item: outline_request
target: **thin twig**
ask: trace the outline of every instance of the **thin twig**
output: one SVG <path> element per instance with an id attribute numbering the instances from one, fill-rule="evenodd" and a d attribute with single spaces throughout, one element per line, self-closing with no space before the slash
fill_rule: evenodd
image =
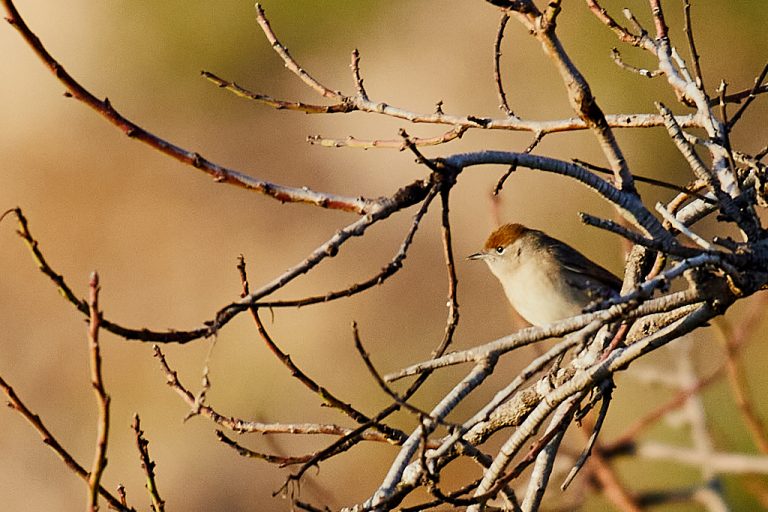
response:
<path id="1" fill-rule="evenodd" d="M 353 50 L 352 54 L 350 67 L 352 71 L 354 80 L 358 95 L 365 101 L 368 101 L 368 96 L 364 86 L 363 79 L 361 75 L 360 68 L 360 54 L 357 48 Z"/>
<path id="2" fill-rule="evenodd" d="M 99 489 L 102 476 L 107 464 L 106 454 L 108 445 L 110 421 L 110 404 L 111 400 L 105 389 L 102 373 L 102 360 L 99 339 L 100 320 L 101 316 L 98 300 L 100 288 L 98 274 L 94 272 L 90 276 L 89 289 L 89 298 L 88 302 L 90 314 L 90 321 L 88 336 L 90 360 L 91 382 L 96 397 L 99 413 L 96 448 L 92 465 L 88 480 L 89 488 L 87 504 L 89 511 L 94 512 L 99 509 L 98 502 Z"/>
<path id="3" fill-rule="evenodd" d="M 506 172 L 501 176 L 493 190 L 493 196 L 497 196 L 501 191 L 506 181 L 512 173 L 517 170 L 517 164 L 512 164 Z M 524 149 L 523 153 L 530 154 L 537 146 L 540 143 L 544 136 L 543 132 L 537 132 L 534 137 L 530 144 Z"/>
<path id="4" fill-rule="evenodd" d="M 659 40 L 668 40 L 668 30 L 660 0 L 649 0 L 650 5 L 656 31 L 656 38 Z"/>
<path id="5" fill-rule="evenodd" d="M 304 510 L 308 512 L 331 512 L 331 509 L 327 507 L 321 508 L 315 506 L 305 502 L 299 501 L 301 500 L 293 499 L 292 503 L 294 507 L 300 510 Z"/>
<path id="6" fill-rule="evenodd" d="M 432 201 L 440 189 L 436 186 L 431 189 L 413 218 L 411 226 L 395 256 L 384 266 L 380 272 L 362 282 L 356 283 L 342 290 L 328 292 L 322 295 L 306 297 L 300 299 L 269 301 L 259 301 L 252 305 L 258 308 L 270 308 L 301 307 L 312 304 L 323 303 L 358 294 L 374 286 L 380 285 L 402 268 L 413 239 L 423 217 L 427 212 Z"/>
<path id="7" fill-rule="evenodd" d="M 595 422 L 592 428 L 592 432 L 588 438 L 586 445 L 578 459 L 564 480 L 560 487 L 562 491 L 566 490 L 591 455 L 604 421 L 607 416 L 608 409 L 611 404 L 613 383 L 607 380 L 601 389 L 601 395 L 602 403 Z"/>
<path id="8" fill-rule="evenodd" d="M 660 213 L 665 220 L 670 223 L 670 225 L 683 234 L 706 251 L 710 252 L 716 250 L 712 244 L 691 230 L 681 222 L 677 218 L 675 215 L 668 211 L 664 205 L 659 201 L 656 205 L 656 211 Z"/>
<path id="9" fill-rule="evenodd" d="M 763 92 L 766 88 L 763 86 L 763 82 L 768 74 L 768 62 L 763 68 L 761 72 L 755 80 L 755 85 L 750 91 L 745 101 L 728 122 L 727 126 L 729 130 L 736 124 L 749 106 L 754 100 L 759 92 Z M 726 96 L 720 100 L 723 101 L 727 101 L 727 96 Z"/>
<path id="10" fill-rule="evenodd" d="M 311 144 L 324 147 L 335 148 L 343 147 L 369 149 L 379 149 L 381 148 L 402 150 L 406 149 L 402 138 L 392 139 L 382 139 L 364 140 L 351 136 L 342 139 L 334 138 L 326 138 L 319 135 L 309 135 L 306 140 Z M 461 138 L 470 127 L 465 126 L 457 126 L 439 135 L 432 137 L 411 137 L 410 139 L 413 144 L 420 147 L 441 145 Z"/>
<path id="11" fill-rule="evenodd" d="M 381 422 L 394 412 L 399 410 L 399 404 L 394 404 L 382 410 L 367 424 L 361 425 L 314 454 L 302 464 L 298 471 L 288 476 L 282 486 L 275 494 L 287 489 L 293 482 L 300 482 L 304 474 L 312 468 L 317 466 L 319 462 L 326 460 L 339 454 L 348 451 L 364 439 L 364 433 L 370 430 L 375 425 Z M 404 396 L 408 396 L 407 392 Z"/>
<path id="12" fill-rule="evenodd" d="M 326 208 L 363 213 L 370 208 L 369 200 L 362 198 L 343 197 L 317 192 L 304 188 L 289 187 L 257 179 L 237 171 L 217 164 L 205 158 L 198 153 L 181 148 L 153 134 L 121 115 L 112 105 L 108 99 L 101 100 L 76 81 L 66 70 L 47 50 L 36 35 L 31 31 L 11 0 L 1 0 L 9 15 L 6 19 L 20 34 L 38 56 L 65 87 L 69 95 L 89 106 L 131 138 L 144 142 L 153 148 L 175 159 L 202 171 L 214 178 L 217 183 L 225 183 L 261 193 L 283 202 L 300 202 L 309 203 Z"/>
<path id="13" fill-rule="evenodd" d="M 443 352 L 452 344 L 454 335 L 460 320 L 458 297 L 458 280 L 455 265 L 449 209 L 450 190 L 455 183 L 455 177 L 442 180 L 441 187 L 441 235 L 444 260 L 447 274 L 448 286 L 448 309 L 443 339 L 437 350 L 432 355 L 436 355 Z"/>
<path id="14" fill-rule="evenodd" d="M 301 262 L 247 296 L 226 306 L 218 311 L 214 320 L 205 322 L 205 327 L 185 331 L 179 330 L 155 331 L 144 328 L 138 329 L 125 327 L 102 318 L 101 328 L 128 339 L 134 339 L 164 343 L 186 343 L 200 338 L 212 336 L 236 316 L 258 302 L 258 300 L 284 286 L 294 279 L 304 274 L 326 258 L 334 256 L 338 251 L 340 246 L 353 237 L 362 235 L 372 225 L 403 209 L 423 201 L 434 187 L 429 180 L 418 180 L 396 191 L 392 198 L 382 199 L 377 209 L 343 228 Z M 54 282 L 62 295 L 80 311 L 87 315 L 88 307 L 85 300 L 77 298 L 61 276 L 50 267 L 29 230 L 27 221 L 19 208 L 13 210 L 19 221 L 19 233 L 28 245 L 40 270 Z"/>
<path id="15" fill-rule="evenodd" d="M 223 415 L 207 404 L 199 401 L 197 396 L 181 383 L 177 373 L 170 366 L 164 354 L 158 346 L 154 346 L 154 354 L 160 362 L 162 371 L 166 377 L 166 382 L 190 407 L 192 413 L 209 419 L 220 426 L 239 433 L 254 432 L 266 434 L 299 434 L 316 435 L 321 434 L 326 435 L 345 436 L 356 432 L 361 440 L 366 440 L 382 442 L 391 442 L 386 435 L 374 430 L 369 432 L 364 429 L 362 433 L 358 433 L 358 429 L 352 429 L 331 424 L 303 423 L 299 424 L 266 423 L 250 421 Z"/>
<path id="16" fill-rule="evenodd" d="M 638 35 L 633 34 L 625 27 L 621 25 L 595 0 L 587 0 L 587 4 L 589 8 L 597 18 L 614 32 L 621 41 L 637 47 L 644 47 L 646 44 L 644 34 Z"/>
<path id="17" fill-rule="evenodd" d="M 259 8 L 259 20 L 270 42 L 287 67 L 312 89 L 324 97 L 335 99 L 338 103 L 330 106 L 312 105 L 289 101 L 275 99 L 265 95 L 253 93 L 218 77 L 212 78 L 217 85 L 229 88 L 238 95 L 251 98 L 279 109 L 301 110 L 310 113 L 324 113 L 325 109 L 330 109 L 329 113 L 359 111 L 389 116 L 417 123 L 448 124 L 456 127 L 528 131 L 545 134 L 563 131 L 581 130 L 591 128 L 590 124 L 583 119 L 577 118 L 546 122 L 519 119 L 515 115 L 497 119 L 470 115 L 464 116 L 446 115 L 440 107 L 432 115 L 410 111 L 390 105 L 386 102 L 370 100 L 362 95 L 346 96 L 319 83 L 313 78 L 285 51 L 285 47 L 276 37 L 263 13 Z M 605 115 L 605 120 L 610 127 L 618 128 L 625 127 L 658 126 L 662 124 L 661 117 L 652 115 L 620 114 Z M 693 116 L 680 117 L 679 121 L 683 126 L 700 125 Z M 206 71 L 209 78 L 213 75 Z"/>
<path id="18" fill-rule="evenodd" d="M 729 119 L 725 98 L 727 91 L 728 83 L 722 79 L 717 91 L 718 92 L 719 104 L 722 120 L 724 127 L 720 138 L 725 149 L 729 168 L 731 172 L 735 175 L 736 167 L 730 140 L 730 135 L 732 123 Z"/>
<path id="19" fill-rule="evenodd" d="M 453 428 L 458 428 L 458 425 L 452 424 L 440 419 L 431 417 L 430 413 L 410 404 L 391 388 L 383 378 L 371 360 L 370 356 L 363 345 L 361 340 L 357 323 L 353 321 L 352 326 L 353 338 L 356 350 L 365 364 L 366 368 L 382 391 L 390 397 L 396 403 L 402 407 L 420 418 L 422 423 L 427 420 L 437 422 L 441 425 Z M 422 444 L 426 447 L 430 444 L 425 440 Z M 437 445 L 431 447 L 440 446 Z"/>
<path id="20" fill-rule="evenodd" d="M 222 430 L 216 430 L 216 435 L 220 442 L 234 449 L 240 456 L 262 460 L 280 467 L 283 467 L 296 464 L 305 463 L 311 459 L 314 454 L 299 456 L 284 456 L 268 454 L 254 451 L 243 446 L 224 434 Z"/>
<path id="21" fill-rule="evenodd" d="M 672 238 L 655 216 L 651 214 L 635 193 L 619 189 L 611 183 L 599 177 L 585 168 L 573 163 L 549 157 L 513 152 L 487 150 L 475 152 L 456 154 L 440 159 L 443 164 L 455 169 L 463 170 L 471 166 L 497 164 L 516 165 L 567 176 L 574 179 L 583 184 L 609 202 L 627 219 L 647 234 L 665 243 L 671 243 Z"/>
<path id="22" fill-rule="evenodd" d="M 580 219 L 584 224 L 606 230 L 616 234 L 635 244 L 641 245 L 657 251 L 662 251 L 669 254 L 684 257 L 692 257 L 701 252 L 696 249 L 679 245 L 672 246 L 660 243 L 654 239 L 645 237 L 633 231 L 614 221 L 597 217 L 584 212 L 578 213 Z"/>
<path id="23" fill-rule="evenodd" d="M 682 129 L 676 122 L 670 110 L 661 103 L 656 103 L 657 107 L 665 119 L 665 125 L 669 134 L 679 151 L 686 159 L 695 176 L 706 184 L 708 189 L 717 199 L 721 206 L 723 213 L 736 223 L 751 237 L 755 236 L 756 225 L 754 217 L 749 215 L 750 212 L 743 211 L 735 204 L 734 199 L 724 191 L 717 173 L 706 166 L 691 144 L 687 139 Z M 730 155 L 730 150 L 725 149 Z M 728 158 L 732 163 L 732 157 Z M 734 168 L 733 163 L 730 168 Z"/>
<path id="24" fill-rule="evenodd" d="M 500 67 L 501 51 L 501 45 L 504 35 L 506 25 L 509 20 L 509 14 L 504 12 L 500 20 L 499 25 L 494 43 L 494 78 L 496 85 L 500 103 L 499 108 L 509 117 L 515 116 L 508 103 L 502 80 Z"/>
<path id="25" fill-rule="evenodd" d="M 293 59 L 286 47 L 281 44 L 273 31 L 261 5 L 256 2 L 257 21 L 271 45 L 273 50 L 280 56 L 284 63 L 286 68 L 297 76 L 309 87 L 326 98 L 340 100 L 343 96 L 341 93 L 333 90 L 323 85 L 313 77 Z"/>
<path id="26" fill-rule="evenodd" d="M 0 386 L 8 400 L 8 406 L 17 412 L 28 421 L 31 426 L 39 433 L 45 445 L 52 449 L 72 472 L 88 484 L 89 480 L 89 472 L 81 466 L 48 429 L 37 414 L 33 413 L 18 396 L 12 387 L 0 376 Z M 135 509 L 126 505 L 117 497 L 112 494 L 105 488 L 99 484 L 99 494 L 109 503 L 110 507 L 122 512 L 136 512 Z"/>
<path id="27" fill-rule="evenodd" d="M 282 351 L 271 338 L 261 320 L 256 309 L 252 307 L 252 315 L 255 321 L 260 335 L 270 350 L 287 368 L 296 379 L 318 396 L 328 405 L 341 411 L 360 425 L 372 423 L 372 419 L 349 404 L 339 399 L 335 395 L 312 379 L 293 362 L 290 356 Z M 408 436 L 403 432 L 379 423 L 373 423 L 375 429 L 379 430 L 385 438 L 395 445 L 404 441 Z M 350 429 L 343 434 L 349 434 Z"/>
<path id="28" fill-rule="evenodd" d="M 584 76 L 575 65 L 565 50 L 555 30 L 554 17 L 559 10 L 559 2 L 556 7 L 548 9 L 553 18 L 552 22 L 542 26 L 538 29 L 534 30 L 533 35 L 541 44 L 546 54 L 555 64 L 568 93 L 568 99 L 574 112 L 585 122 L 597 139 L 605 157 L 614 173 L 614 186 L 628 195 L 636 195 L 631 172 L 611 127 L 607 121 L 604 113 L 593 94 Z"/>
<path id="29" fill-rule="evenodd" d="M 343 102 L 330 105 L 320 105 L 277 99 L 267 95 L 255 93 L 241 86 L 234 82 L 225 80 L 212 72 L 203 70 L 200 75 L 220 88 L 229 91 L 237 96 L 252 100 L 273 108 L 280 110 L 288 110 L 301 112 L 309 114 L 321 114 L 346 113 L 354 110 L 354 106 Z"/>
<path id="30" fill-rule="evenodd" d="M 703 75 L 701 71 L 700 60 L 700 56 L 697 50 L 694 37 L 691 18 L 691 5 L 690 0 L 684 0 L 684 14 L 685 18 L 684 27 L 684 31 L 686 35 L 692 60 L 693 60 L 694 76 L 696 82 L 696 86 L 706 95 L 706 90 L 703 79 Z"/>
<path id="31" fill-rule="evenodd" d="M 156 464 L 151 458 L 148 448 L 149 442 L 144 437 L 144 433 L 141 429 L 139 415 L 135 413 L 134 419 L 132 424 L 140 457 L 141 465 L 146 477 L 146 487 L 151 499 L 153 512 L 164 512 L 165 501 L 160 496 L 157 485 L 155 471 Z"/>
<path id="32" fill-rule="evenodd" d="M 692 190 L 690 186 L 681 186 L 665 181 L 647 177 L 633 173 L 634 180 L 638 182 L 645 183 L 652 185 L 686 194 L 701 200 L 710 204 L 716 204 L 716 201 L 704 195 Z M 573 162 L 595 172 L 608 175 L 613 173 L 610 169 L 598 166 L 580 159 L 574 158 Z"/>
<path id="33" fill-rule="evenodd" d="M 744 368 L 737 358 L 738 346 L 734 339 L 738 339 L 738 336 L 734 336 L 734 330 L 726 318 L 718 318 L 714 323 L 719 329 L 725 349 L 725 367 L 730 389 L 740 413 L 754 444 L 761 453 L 768 454 L 768 431 L 765 424 L 759 415 L 750 397 L 749 387 Z M 766 302 L 764 298 L 760 303 L 764 304 Z M 743 328 L 741 322 L 739 326 Z"/>
<path id="34" fill-rule="evenodd" d="M 755 96 L 768 93 L 768 84 L 764 84 L 756 88 L 751 88 L 733 93 L 726 94 L 723 99 L 727 103 L 735 103 L 739 104 L 750 96 Z M 720 98 L 711 98 L 709 102 L 709 106 L 717 106 L 720 102 Z"/>
<path id="35" fill-rule="evenodd" d="M 629 64 L 624 62 L 618 49 L 614 48 L 611 51 L 611 55 L 614 63 L 622 69 L 635 73 L 647 78 L 656 78 L 663 73 L 659 70 L 651 70 L 644 68 L 640 68 Z"/>

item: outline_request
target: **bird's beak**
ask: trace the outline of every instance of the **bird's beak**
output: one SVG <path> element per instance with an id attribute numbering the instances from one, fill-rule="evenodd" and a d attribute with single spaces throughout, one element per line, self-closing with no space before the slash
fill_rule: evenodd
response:
<path id="1" fill-rule="evenodd" d="M 470 255 L 465 259 L 470 260 L 481 260 L 486 258 L 487 254 L 483 252 L 479 252 Z"/>

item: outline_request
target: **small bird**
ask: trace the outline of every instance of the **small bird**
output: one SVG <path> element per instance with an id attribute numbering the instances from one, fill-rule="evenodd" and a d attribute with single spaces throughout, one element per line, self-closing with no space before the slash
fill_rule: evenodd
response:
<path id="1" fill-rule="evenodd" d="M 483 250 L 469 256 L 469 260 L 483 260 L 501 283 L 509 301 L 514 309 L 527 321 L 536 327 L 581 314 L 589 305 L 618 295 L 622 282 L 619 278 L 572 247 L 538 230 L 528 228 L 520 224 L 510 222 L 492 232 L 485 243 Z"/>

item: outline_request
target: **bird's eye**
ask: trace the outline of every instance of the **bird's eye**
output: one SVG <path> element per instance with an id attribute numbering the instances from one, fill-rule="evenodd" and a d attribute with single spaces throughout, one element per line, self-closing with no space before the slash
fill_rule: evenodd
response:
<path id="1" fill-rule="evenodd" d="M 500 255 L 504 253 L 505 251 L 505 247 L 501 246 L 497 246 L 495 249 L 496 253 Z"/>

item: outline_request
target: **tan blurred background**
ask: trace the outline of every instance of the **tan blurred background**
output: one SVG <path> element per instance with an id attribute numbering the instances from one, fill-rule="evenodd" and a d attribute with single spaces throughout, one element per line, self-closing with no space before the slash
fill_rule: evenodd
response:
<path id="1" fill-rule="evenodd" d="M 354 219 L 352 215 L 291 205 L 220 184 L 128 138 L 83 105 L 62 96 L 63 89 L 9 25 L 0 25 L 0 156 L 0 210 L 21 206 L 49 261 L 83 297 L 91 270 L 102 274 L 102 305 L 108 318 L 132 327 L 193 328 L 239 294 L 236 255 L 246 256 L 253 286 L 272 279 Z M 82 84 L 149 131 L 216 162 L 274 182 L 348 195 L 381 196 L 426 173 L 407 152 L 320 148 L 306 144 L 305 136 L 394 138 L 400 126 L 417 135 L 437 135 L 441 128 L 416 126 L 371 115 L 314 116 L 270 110 L 221 91 L 198 76 L 204 68 L 256 91 L 283 98 L 319 101 L 278 61 L 257 26 L 251 1 L 145 1 L 119 2 L 18 0 L 18 8 L 45 45 Z M 406 1 L 370 2 L 264 1 L 275 31 L 304 66 L 328 86 L 350 92 L 349 51 L 360 48 L 366 86 L 373 99 L 428 113 L 440 99 L 449 113 L 500 116 L 492 78 L 491 50 L 499 13 L 484 2 Z M 245 460 L 215 440 L 211 423 L 196 417 L 183 424 L 187 408 L 166 385 L 149 345 L 102 334 L 106 382 L 113 401 L 113 428 L 104 486 L 126 485 L 130 504 L 143 508 L 148 503 L 129 425 L 135 411 L 141 415 L 168 510 L 287 510 L 289 501 L 271 496 L 289 473 L 262 462 Z M 444 330 L 446 286 L 435 206 L 418 234 L 404 270 L 385 284 L 357 298 L 295 310 L 277 310 L 267 327 L 296 363 L 342 398 L 371 413 L 387 403 L 353 351 L 350 323 L 356 319 L 371 357 L 384 372 L 427 357 Z M 90 464 L 95 436 L 96 409 L 88 380 L 85 322 L 37 270 L 9 220 L 0 224 L 0 373 L 85 467 Z M 255 420 L 285 422 L 322 421 L 350 424 L 297 383 L 260 342 L 251 321 L 243 315 L 224 328 L 212 352 L 210 402 L 223 413 Z M 479 246 L 493 225 L 488 195 L 504 168 L 474 168 L 462 175 L 451 199 L 462 317 L 456 346 L 468 347 L 509 333 L 516 326 L 498 285 L 485 268 L 462 260 Z M 566 239 L 618 273 L 621 268 L 621 247 L 614 238 L 579 225 L 578 210 L 610 217 L 610 208 L 574 182 L 522 169 L 511 177 L 502 193 L 501 214 Z M 0 510 L 82 510 L 86 488 L 40 441 L 37 434 L 12 410 L 0 410 Z M 711 87 L 724 77 L 734 90 L 749 87 L 768 54 L 768 11 L 763 0 L 724 2 L 696 1 L 694 9 L 706 81 Z M 560 35 L 607 112 L 649 112 L 658 98 L 682 112 L 662 80 L 650 81 L 618 70 L 609 59 L 614 37 L 587 14 L 582 2 L 565 2 Z M 539 120 L 571 116 L 559 77 L 521 27 L 512 20 L 505 41 L 503 66 L 511 106 L 519 115 Z M 397 250 L 413 210 L 389 220 L 277 294 L 282 299 L 338 289 L 378 271 Z M 396 449 L 386 446 L 362 446 L 308 474 L 301 498 L 335 507 L 360 501 L 381 480 Z M 683 184 L 691 177 L 660 129 L 618 133 L 633 171 Z M 472 132 L 456 143 L 424 152 L 432 156 L 483 148 L 521 150 L 530 142 L 530 134 Z M 578 134 L 547 136 L 536 153 L 603 163 L 592 136 Z M 649 393 L 625 374 L 605 432 L 607 437 L 656 403 L 649 399 L 639 406 L 634 392 Z M 197 390 L 210 340 L 166 348 L 184 382 Z M 696 472 L 677 471 L 674 478 L 659 472 L 660 464 L 632 462 L 620 466 L 633 489 L 695 481 Z M 323 447 L 331 438 L 239 437 L 254 449 L 299 455 Z M 753 152 L 765 144 L 766 99 L 760 99 L 734 136 L 734 147 Z M 723 450 L 751 450 L 747 436 L 726 414 L 712 419 L 713 434 Z M 753 389 L 758 397 L 766 390 L 765 347 L 747 349 Z M 700 335 L 698 366 L 709 369 L 722 355 L 714 331 Z M 429 407 L 461 373 L 447 370 L 417 397 L 420 404 Z M 681 6 L 667 1 L 668 19 L 682 51 Z M 707 404 L 733 411 L 722 385 L 706 393 Z M 739 481 L 727 488 L 736 508 L 751 509 Z M 617 15 L 626 4 L 647 21 L 645 2 L 604 2 Z M 648 57 L 622 47 L 625 56 L 639 65 L 653 66 Z M 505 379 L 498 377 L 462 410 L 477 404 Z M 649 205 L 670 194 L 640 187 Z M 685 436 L 662 425 L 651 433 L 665 439 Z M 498 373 L 519 367 L 525 354 L 511 356 Z M 410 429 L 414 419 L 402 415 L 397 424 Z M 736 322 L 742 306 L 727 317 Z M 664 365 L 664 350 L 653 362 Z M 659 401 L 670 393 L 657 388 Z M 595 511 L 605 504 L 592 499 Z"/>

